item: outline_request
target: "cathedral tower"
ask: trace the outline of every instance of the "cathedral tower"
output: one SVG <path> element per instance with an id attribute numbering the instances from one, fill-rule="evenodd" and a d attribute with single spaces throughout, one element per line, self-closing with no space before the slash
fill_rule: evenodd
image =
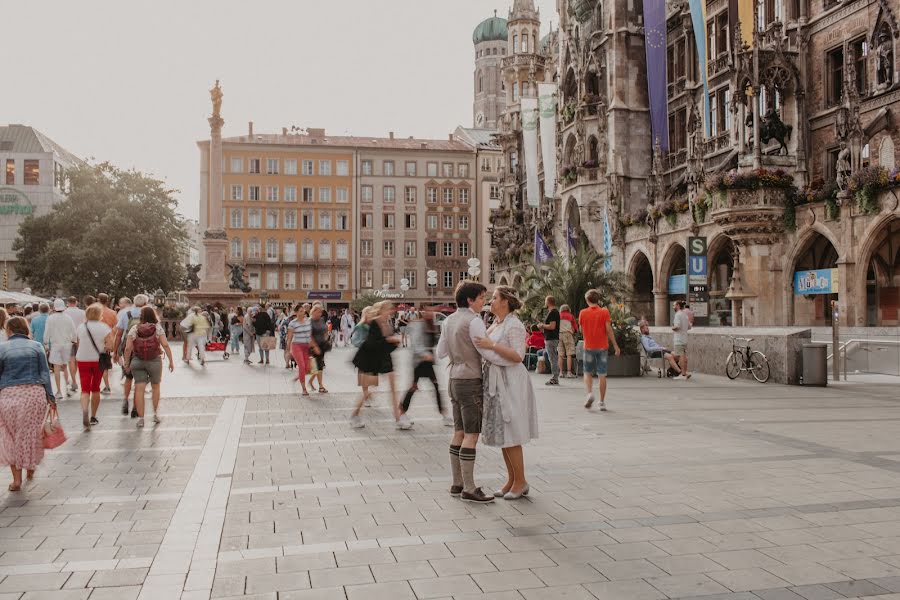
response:
<path id="1" fill-rule="evenodd" d="M 505 109 L 505 92 L 502 75 L 502 58 L 507 54 L 507 20 L 497 16 L 495 11 L 494 16 L 487 19 L 478 25 L 473 32 L 473 42 L 475 49 L 473 123 L 476 128 L 497 129 L 499 120 Z"/>

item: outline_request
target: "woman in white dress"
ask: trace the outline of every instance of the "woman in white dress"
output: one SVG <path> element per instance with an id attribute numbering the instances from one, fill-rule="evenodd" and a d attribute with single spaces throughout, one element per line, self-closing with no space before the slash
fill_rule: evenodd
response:
<path id="1" fill-rule="evenodd" d="M 514 313 L 522 306 L 515 289 L 507 286 L 498 286 L 493 293 L 490 306 L 491 313 L 496 317 L 494 323 L 487 331 L 487 338 L 477 338 L 476 343 L 480 348 L 493 350 L 493 356 L 485 363 L 483 421 L 481 439 L 487 445 L 501 448 L 508 473 L 508 479 L 502 490 L 495 493 L 496 497 L 513 501 L 529 494 L 529 486 L 525 476 L 523 445 L 538 437 L 537 411 L 534 390 L 527 370 L 523 362 L 526 351 L 527 329 Z"/>

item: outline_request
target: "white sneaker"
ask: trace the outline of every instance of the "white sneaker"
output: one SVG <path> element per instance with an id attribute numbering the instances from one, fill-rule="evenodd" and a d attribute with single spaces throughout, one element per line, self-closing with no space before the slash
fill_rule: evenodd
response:
<path id="1" fill-rule="evenodd" d="M 156 414 L 153 415 L 153 420 L 154 424 L 160 424 L 161 422 L 161 421 L 160 417 Z"/>
<path id="2" fill-rule="evenodd" d="M 397 422 L 397 428 L 401 430 L 408 430 L 412 428 L 413 422 L 409 418 L 407 414 L 402 414 Z"/>
<path id="3" fill-rule="evenodd" d="M 137 428 L 143 428 L 145 424 L 144 419 L 143 417 L 138 418 L 138 419 L 136 424 Z"/>
<path id="4" fill-rule="evenodd" d="M 65 393 L 66 397 L 70 397 L 72 393 L 72 391 L 71 389 L 67 387 L 65 391 Z"/>
<path id="5" fill-rule="evenodd" d="M 600 411 L 606 411 L 607 409 L 604 400 L 601 400 L 599 406 Z"/>
<path id="6" fill-rule="evenodd" d="M 453 417 L 449 416 L 444 416 L 442 420 L 444 426 L 447 427 L 454 427 L 455 423 Z"/>
<path id="7" fill-rule="evenodd" d="M 350 419 L 350 424 L 351 428 L 357 429 L 366 427 L 359 415 L 352 415 Z"/>
<path id="8" fill-rule="evenodd" d="M 589 395 L 588 393 L 584 406 L 587 410 L 591 408 L 593 404 L 595 399 L 593 394 L 591 392 Z"/>
<path id="9" fill-rule="evenodd" d="M 61 401 L 63 397 L 62 393 L 61 392 L 57 392 L 55 395 L 55 399 L 58 401 Z"/>
<path id="10" fill-rule="evenodd" d="M 366 400 L 364 403 L 365 408 L 366 407 L 370 407 L 372 406 L 372 402 L 370 400 Z"/>
<path id="11" fill-rule="evenodd" d="M 101 390 L 101 394 L 105 395 L 109 395 L 111 393 L 111 389 L 109 387 L 105 387 Z"/>
<path id="12" fill-rule="evenodd" d="M 683 380 L 687 379 L 682 375 L 680 374 L 673 377 L 671 378 L 674 380 Z"/>

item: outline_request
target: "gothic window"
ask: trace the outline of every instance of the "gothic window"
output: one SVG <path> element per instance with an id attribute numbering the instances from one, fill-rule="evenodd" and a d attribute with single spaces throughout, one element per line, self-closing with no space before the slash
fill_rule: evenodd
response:
<path id="1" fill-rule="evenodd" d="M 850 43 L 851 55 L 854 61 L 857 92 L 861 95 L 865 95 L 867 90 L 867 84 L 868 82 L 867 71 L 868 44 L 864 36 Z"/>
<path id="2" fill-rule="evenodd" d="M 519 50 L 519 39 L 518 34 L 513 34 L 513 52 L 518 54 Z"/>
<path id="3" fill-rule="evenodd" d="M 478 74 L 478 93 L 482 93 L 483 91 L 483 75 L 480 71 Z"/>
<path id="4" fill-rule="evenodd" d="M 523 33 L 522 38 L 522 52 L 524 53 L 528 53 L 529 51 L 529 37 L 528 33 Z"/>
<path id="5" fill-rule="evenodd" d="M 589 140 L 589 160 L 593 162 L 594 166 L 599 166 L 599 146 L 597 138 L 592 135 Z"/>
<path id="6" fill-rule="evenodd" d="M 827 71 L 826 92 L 826 106 L 833 106 L 839 104 L 841 100 L 843 87 L 844 67 L 844 52 L 843 45 L 829 52 L 826 56 Z"/>

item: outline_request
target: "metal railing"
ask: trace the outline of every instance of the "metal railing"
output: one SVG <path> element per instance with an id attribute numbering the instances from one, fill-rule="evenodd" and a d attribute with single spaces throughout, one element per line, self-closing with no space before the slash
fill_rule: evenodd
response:
<path id="1" fill-rule="evenodd" d="M 843 375 L 843 380 L 847 382 L 847 362 L 848 348 L 852 345 L 862 346 L 867 345 L 900 346 L 900 340 L 877 340 L 861 338 L 855 338 L 845 341 L 839 345 L 837 350 L 839 367 Z M 832 348 L 832 353 L 826 356 L 826 361 L 833 361 L 835 357 L 835 352 Z M 830 342 L 825 342 L 829 347 L 834 345 Z"/>

